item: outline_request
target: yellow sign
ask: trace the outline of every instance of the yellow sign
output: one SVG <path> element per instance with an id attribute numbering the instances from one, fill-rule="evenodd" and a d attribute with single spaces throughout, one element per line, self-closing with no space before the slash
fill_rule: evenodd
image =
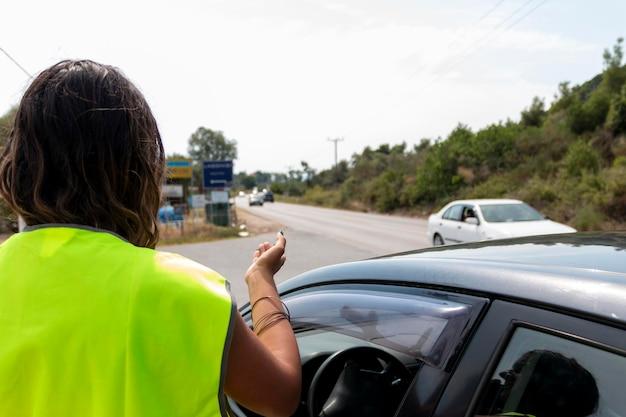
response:
<path id="1" fill-rule="evenodd" d="M 192 166 L 191 161 L 185 160 L 168 160 L 166 167 L 167 167 L 166 174 L 168 179 L 188 179 L 192 178 Z"/>

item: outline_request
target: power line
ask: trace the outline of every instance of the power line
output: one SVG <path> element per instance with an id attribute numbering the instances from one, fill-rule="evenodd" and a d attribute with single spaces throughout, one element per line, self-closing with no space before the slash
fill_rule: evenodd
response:
<path id="1" fill-rule="evenodd" d="M 466 53 L 468 49 L 470 52 L 464 55 L 460 55 L 461 61 L 457 63 L 456 61 L 452 60 L 454 62 L 450 67 L 454 67 L 465 60 L 468 57 L 479 49 L 482 43 L 490 38 L 494 34 L 511 19 L 533 2 L 536 0 L 526 0 L 521 6 L 516 9 L 504 19 L 490 30 L 486 35 L 482 37 L 471 45 L 466 51 Z"/>
<path id="2" fill-rule="evenodd" d="M 21 65 L 5 50 L 1 47 L 0 46 L 0 51 L 2 51 L 18 68 L 31 78 L 33 78 L 33 76 Z"/>
<path id="3" fill-rule="evenodd" d="M 515 21 L 510 25 L 505 28 L 503 32 L 505 32 L 509 30 L 515 26 L 522 21 L 539 8 L 549 1 L 550 0 L 544 0 L 538 4 L 517 20 Z"/>
<path id="4" fill-rule="evenodd" d="M 505 0 L 500 0 L 486 12 L 474 23 L 469 26 L 464 27 L 459 31 L 457 33 L 453 40 L 450 42 L 448 44 L 444 49 L 449 50 L 454 50 L 461 41 L 466 32 L 470 29 L 475 27 L 488 17 L 503 4 Z M 412 73 L 411 78 L 416 75 L 423 70 L 427 66 L 423 63 L 419 68 Z"/>
<path id="5" fill-rule="evenodd" d="M 490 9 L 484 14 L 482 16 L 477 22 L 478 23 L 482 22 L 485 19 L 491 15 L 505 0 L 500 0 Z"/>
<path id="6" fill-rule="evenodd" d="M 489 40 L 500 28 L 528 6 L 536 0 L 527 0 L 493 28 L 489 33 L 481 38 L 470 47 L 466 49 L 466 53 L 457 55 L 457 57 L 450 60 L 450 64 L 443 68 L 441 72 L 438 73 L 420 93 L 421 93 L 448 72 L 464 62 L 471 56 L 478 51 L 485 42 L 484 41 Z M 504 33 L 522 21 L 540 7 L 550 0 L 543 0 L 511 24 L 505 27 L 500 33 Z"/>

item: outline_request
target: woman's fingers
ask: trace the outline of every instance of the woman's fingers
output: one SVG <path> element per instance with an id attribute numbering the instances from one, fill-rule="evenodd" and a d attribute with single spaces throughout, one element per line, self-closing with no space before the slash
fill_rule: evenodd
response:
<path id="1" fill-rule="evenodd" d="M 284 235 L 284 234 L 279 232 L 277 235 L 276 244 L 276 245 L 282 247 L 283 251 L 285 249 L 286 245 L 286 239 Z"/>
<path id="2" fill-rule="evenodd" d="M 268 262 L 268 266 L 276 272 L 284 265 L 286 258 L 284 254 L 285 250 L 286 240 L 283 235 L 279 233 L 275 244 L 273 244 L 266 242 L 259 244 L 253 255 L 253 262 Z"/>

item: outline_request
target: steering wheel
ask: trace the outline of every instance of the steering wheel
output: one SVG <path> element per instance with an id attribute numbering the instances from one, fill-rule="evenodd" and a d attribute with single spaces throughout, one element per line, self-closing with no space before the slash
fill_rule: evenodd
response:
<path id="1" fill-rule="evenodd" d="M 335 353 L 324 361 L 314 376 L 309 389 L 308 398 L 309 417 L 389 417 L 393 416 L 410 383 L 411 375 L 407 368 L 397 358 L 383 350 L 367 346 L 360 346 L 346 349 Z"/>

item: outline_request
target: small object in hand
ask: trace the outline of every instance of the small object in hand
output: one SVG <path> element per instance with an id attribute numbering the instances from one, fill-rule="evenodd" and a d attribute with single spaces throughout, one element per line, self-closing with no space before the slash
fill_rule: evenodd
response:
<path id="1" fill-rule="evenodd" d="M 279 232 L 282 236 L 284 236 L 284 232 L 283 229 L 280 229 Z"/>

